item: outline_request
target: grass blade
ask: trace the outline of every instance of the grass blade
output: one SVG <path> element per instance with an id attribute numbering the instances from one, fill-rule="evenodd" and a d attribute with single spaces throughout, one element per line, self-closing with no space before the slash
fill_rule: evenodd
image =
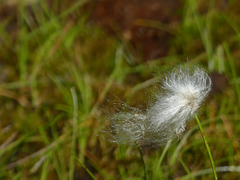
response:
<path id="1" fill-rule="evenodd" d="M 214 176 L 214 179 L 217 180 L 218 180 L 217 174 L 216 171 L 214 162 L 212 156 L 207 140 L 204 134 L 202 126 L 199 119 L 197 115 L 195 113 L 195 118 L 200 130 L 203 140 L 205 144 L 205 146 L 207 150 L 210 160 Z"/>
<path id="2" fill-rule="evenodd" d="M 72 90 L 71 91 L 73 103 L 73 132 L 71 146 L 70 164 L 69 177 L 70 180 L 72 180 L 74 177 L 74 167 L 75 169 L 74 163 L 74 159 L 76 152 L 75 148 L 77 136 L 77 132 L 78 116 L 78 103 L 76 91 L 74 87 L 70 89 Z"/>

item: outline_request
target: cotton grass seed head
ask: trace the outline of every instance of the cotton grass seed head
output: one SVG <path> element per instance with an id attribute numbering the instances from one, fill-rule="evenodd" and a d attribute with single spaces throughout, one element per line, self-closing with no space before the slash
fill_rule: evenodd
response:
<path id="1" fill-rule="evenodd" d="M 121 112 L 117 113 L 111 118 L 114 140 L 117 143 L 137 143 L 143 146 L 153 146 L 157 147 L 162 145 L 169 141 L 171 141 L 177 137 L 180 137 L 185 130 L 186 124 L 190 119 L 192 119 L 202 103 L 211 90 L 212 83 L 210 78 L 206 72 L 201 68 L 196 66 L 190 67 L 185 65 L 174 69 L 166 75 L 162 82 L 161 90 L 151 101 L 151 106 L 147 108 L 146 114 L 134 108 L 134 110 L 129 112 Z"/>

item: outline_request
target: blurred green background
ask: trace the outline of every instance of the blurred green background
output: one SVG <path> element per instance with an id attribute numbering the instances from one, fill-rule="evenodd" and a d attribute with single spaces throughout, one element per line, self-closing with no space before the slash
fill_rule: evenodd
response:
<path id="1" fill-rule="evenodd" d="M 240 66 L 240 0 L 178 0 L 104 0 L 100 1 L 94 0 L 27 0 L 23 1 L 11 0 L 2 0 L 0 4 L 0 164 L 0 179 L 22 180 L 29 179 L 61 179 L 85 179 L 122 179 L 126 180 L 143 179 L 144 173 L 140 154 L 135 146 L 112 144 L 102 132 L 110 116 L 116 112 L 115 103 L 126 102 L 130 105 L 145 110 L 151 101 L 151 97 L 158 89 L 159 82 L 165 72 L 182 63 L 201 65 L 208 70 L 213 82 L 213 90 L 201 109 L 199 115 L 212 152 L 219 179 L 240 179 L 240 152 L 239 148 L 240 122 L 240 80 L 238 71 Z M 213 179 L 210 162 L 197 126 L 194 120 L 180 139 L 170 146 L 157 149 L 146 148 L 143 152 L 148 179 Z"/>

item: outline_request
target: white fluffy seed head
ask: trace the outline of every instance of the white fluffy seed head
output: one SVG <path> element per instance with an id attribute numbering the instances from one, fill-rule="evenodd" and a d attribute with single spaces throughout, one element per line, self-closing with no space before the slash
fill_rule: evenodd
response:
<path id="1" fill-rule="evenodd" d="M 181 66 L 181 67 L 174 69 L 171 73 L 167 75 L 163 82 L 162 88 L 164 91 L 159 94 L 156 99 L 156 103 L 151 107 L 148 115 L 151 119 L 151 123 L 158 127 L 163 124 L 161 123 L 178 121 L 179 125 L 184 124 L 190 118 L 191 118 L 200 106 L 203 101 L 210 91 L 211 89 L 211 80 L 207 73 L 203 69 L 198 67 L 190 68 L 186 66 Z"/>
<path id="2" fill-rule="evenodd" d="M 120 112 L 116 114 L 111 118 L 113 126 L 114 136 L 114 142 L 119 143 L 137 143 L 143 146 L 160 146 L 176 137 L 180 137 L 186 126 L 187 121 L 194 117 L 194 115 L 199 108 L 203 101 L 211 90 L 212 83 L 210 78 L 206 72 L 201 68 L 195 66 L 191 68 L 187 66 L 180 66 L 180 67 L 173 69 L 173 71 L 166 75 L 162 83 L 162 89 L 160 93 L 156 95 L 154 101 L 145 114 L 135 108 L 134 111 L 126 112 Z"/>

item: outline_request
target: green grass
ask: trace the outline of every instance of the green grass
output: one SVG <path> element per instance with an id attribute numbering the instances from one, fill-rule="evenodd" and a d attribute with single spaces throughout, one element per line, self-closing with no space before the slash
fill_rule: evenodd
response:
<path id="1" fill-rule="evenodd" d="M 211 151 L 209 147 L 207 139 L 203 131 L 203 129 L 200 121 L 197 115 L 198 114 L 195 114 L 195 118 L 197 123 L 199 127 L 200 133 L 201 131 L 202 136 L 207 152 L 209 156 L 209 159 L 211 163 L 213 174 L 215 180 L 218 180 L 217 174 L 216 172 L 215 165 L 212 155 Z M 187 172 L 190 171 L 184 166 L 186 165 L 183 165 Z"/>
<path id="2" fill-rule="evenodd" d="M 238 11 L 233 8 L 240 4 L 236 1 L 228 2 L 225 9 L 218 6 L 214 0 L 204 2 L 185 0 L 182 9 L 182 19 L 176 29 L 169 28 L 160 22 L 142 19 L 138 23 L 171 32 L 173 37 L 169 54 L 165 57 L 146 62 L 135 60 L 127 43 L 115 36 L 108 34 L 105 30 L 93 23 L 89 23 L 90 12 L 82 6 L 88 1 L 52 1 L 51 7 L 46 0 L 37 2 L 29 1 L 25 3 L 16 2 L 12 5 L 17 13 L 16 17 L 10 14 L 3 19 L 0 24 L 0 154 L 0 179 L 55 179 L 66 180 L 89 178 L 94 179 L 122 180 L 147 179 L 213 179 L 209 158 L 204 146 L 197 124 L 193 121 L 188 125 L 188 129 L 180 139 L 158 149 L 146 149 L 141 154 L 136 146 L 122 145 L 117 145 L 108 141 L 108 137 L 102 134 L 102 130 L 108 121 L 108 117 L 114 114 L 116 110 L 113 105 L 116 101 L 123 101 L 133 106 L 143 105 L 143 111 L 150 98 L 157 90 L 156 85 L 162 77 L 163 73 L 178 64 L 185 63 L 187 58 L 189 64 L 200 64 L 212 72 L 219 72 L 226 78 L 228 83 L 222 90 L 211 95 L 201 109 L 199 117 L 211 151 L 219 179 L 240 179 L 240 155 L 238 138 L 240 133 L 240 79 L 239 74 L 240 24 Z M 3 1 L 0 6 L 6 8 Z M 9 31 L 10 26 L 13 30 Z"/>

